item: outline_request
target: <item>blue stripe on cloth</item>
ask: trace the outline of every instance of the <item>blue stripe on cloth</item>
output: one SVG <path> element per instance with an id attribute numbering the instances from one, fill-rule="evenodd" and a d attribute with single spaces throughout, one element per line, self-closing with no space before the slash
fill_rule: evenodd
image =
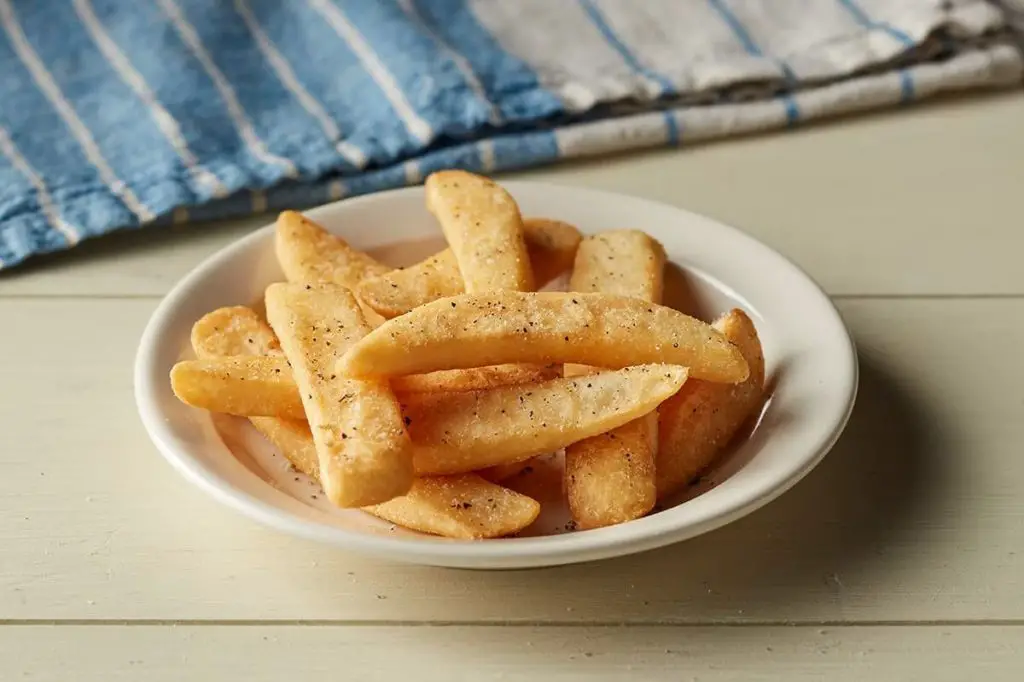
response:
<path id="1" fill-rule="evenodd" d="M 884 31 L 905 46 L 909 47 L 914 45 L 913 39 L 906 33 L 885 22 L 873 20 L 864 10 L 856 0 L 838 0 L 856 19 L 862 25 L 868 28 L 877 28 Z"/>
<path id="2" fill-rule="evenodd" d="M 906 33 L 898 29 L 887 22 L 874 21 L 855 0 L 838 0 L 848 11 L 859 24 L 865 28 L 882 30 L 907 48 L 911 48 L 915 46 L 913 39 Z M 904 103 L 912 101 L 915 94 L 914 82 L 911 75 L 905 68 L 898 71 L 901 84 L 901 96 Z"/>
<path id="3" fill-rule="evenodd" d="M 673 112 L 671 111 L 664 111 L 663 115 L 665 119 L 666 131 L 666 136 L 668 144 L 673 145 L 679 144 L 680 140 L 680 131 L 679 124 Z"/>
<path id="4" fill-rule="evenodd" d="M 11 141 L 0 141 L 0 265 L 17 262 L 36 252 L 50 252 L 70 246 L 68 239 L 43 216 L 38 194 L 29 178 L 15 166 L 11 157 L 4 153 L 4 147 L 12 146 L 9 151 L 21 156 L 20 150 L 15 149 Z"/>
<path id="5" fill-rule="evenodd" d="M 55 12 L 41 4 L 27 4 L 19 13 L 23 30 L 34 38 L 32 45 L 64 97 L 95 141 L 100 153 L 117 178 L 154 214 L 169 212 L 176 206 L 210 198 L 186 171 L 179 156 L 158 127 L 147 107 L 123 81 L 103 55 L 86 29 L 73 12 Z M 68 53 L 75 54 L 74 60 L 69 60 Z M 118 102 L 118 107 L 110 106 L 109 102 Z M 166 178 L 179 178 L 176 183 Z"/>
<path id="6" fill-rule="evenodd" d="M 766 58 L 765 54 L 735 13 L 728 6 L 725 0 L 707 0 L 710 6 L 717 11 L 723 20 L 727 24 L 746 51 L 752 56 Z M 791 95 L 787 94 L 782 96 L 788 122 L 791 126 L 798 122 L 800 114 L 798 106 Z M 791 86 L 796 82 L 796 77 L 790 66 L 782 60 L 774 59 L 785 78 Z"/>
<path id="7" fill-rule="evenodd" d="M 0 228 L 0 268 L 18 263 L 32 255 L 50 253 L 65 249 L 68 245 L 61 233 L 53 229 L 40 213 L 23 213 L 15 216 L 3 218 L 3 224 Z"/>
<path id="8" fill-rule="evenodd" d="M 40 177 L 60 179 L 48 184 L 55 202 L 62 206 L 61 215 L 81 235 L 98 235 L 110 230 L 110 225 L 135 225 L 135 218 L 125 205 L 108 191 L 96 168 L 89 163 L 82 149 L 63 120 L 36 85 L 30 73 L 14 52 L 6 33 L 0 29 L 0 90 L 4 95 L 0 113 L 0 126 L 7 130 L 12 141 L 25 161 Z M 0 205 L 4 206 L 2 213 L 9 216 L 31 211 L 38 206 L 34 196 L 14 195 L 9 187 L 0 188 Z M 54 245 L 44 240 L 43 250 Z M 29 223 L 23 223 L 17 229 L 24 230 Z M 37 216 L 40 226 L 47 223 Z M 4 218 L 5 224 L 13 218 Z M 5 263 L 12 258 L 9 253 Z"/>
<path id="9" fill-rule="evenodd" d="M 667 77 L 643 65 L 612 28 L 598 7 L 594 4 L 593 0 L 577 0 L 592 22 L 609 44 L 634 71 L 657 83 L 661 89 L 660 96 L 675 92 L 673 84 Z"/>
<path id="10" fill-rule="evenodd" d="M 667 77 L 643 65 L 613 29 L 599 8 L 594 4 L 593 0 L 577 0 L 580 5 L 605 40 L 620 56 L 623 60 L 632 70 L 657 83 L 661 89 L 658 97 L 675 93 L 674 85 Z M 664 116 L 666 131 L 666 141 L 673 146 L 679 142 L 679 130 L 673 115 L 669 112 L 665 112 Z"/>
<path id="11" fill-rule="evenodd" d="M 342 7 L 350 21 L 370 44 L 385 44 L 389 41 L 397 41 L 403 49 L 379 52 L 378 58 L 393 77 L 409 104 L 432 128 L 435 135 L 443 137 L 462 137 L 489 123 L 491 107 L 489 103 L 477 96 L 465 77 L 451 58 L 441 50 L 436 41 L 416 26 L 394 0 L 376 0 L 370 3 L 363 0 L 339 0 L 338 4 Z"/>
<path id="12" fill-rule="evenodd" d="M 556 96 L 542 87 L 532 69 L 522 60 L 503 49 L 498 42 L 479 22 L 465 0 L 413 0 L 421 16 L 454 49 L 466 59 L 481 82 L 490 100 L 495 103 L 506 122 L 513 123 L 547 118 L 564 112 L 564 106 Z"/>
<path id="13" fill-rule="evenodd" d="M 261 140 L 269 152 L 295 163 L 301 177 L 318 176 L 347 163 L 338 153 L 333 142 L 326 137 L 315 118 L 306 111 L 275 74 L 231 1 L 210 2 L 206 0 L 174 0 L 182 14 L 194 29 L 208 55 L 228 82 L 252 127 L 256 137 Z"/>
<path id="14" fill-rule="evenodd" d="M 93 0 L 94 9 L 110 36 L 153 92 L 155 97 L 177 122 L 191 150 L 205 168 L 217 176 L 229 193 L 245 187 L 265 187 L 284 178 L 284 169 L 277 165 L 260 160 L 247 144 L 210 76 L 184 43 L 168 17 L 152 2 L 133 3 L 131 13 L 124 12 L 121 0 Z"/>
<path id="15" fill-rule="evenodd" d="M 361 150 L 372 164 L 386 164 L 416 152 L 422 146 L 409 133 L 374 80 L 361 65 L 358 58 L 347 44 L 307 2 L 287 3 L 261 2 L 252 4 L 251 8 L 264 30 L 286 60 L 292 65 L 301 84 L 331 115 L 346 142 Z"/>
<path id="16" fill-rule="evenodd" d="M 511 135 L 499 135 L 491 140 L 495 162 L 495 171 L 501 171 L 513 170 L 553 162 L 559 158 L 560 152 L 554 132 L 541 130 Z"/>

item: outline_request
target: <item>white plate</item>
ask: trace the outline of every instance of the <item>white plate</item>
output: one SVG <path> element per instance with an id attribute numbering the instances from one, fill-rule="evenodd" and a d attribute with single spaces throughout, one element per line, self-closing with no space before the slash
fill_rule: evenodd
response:
<path id="1" fill-rule="evenodd" d="M 785 258 L 739 231 L 676 208 L 631 197 L 564 186 L 507 182 L 524 215 L 556 218 L 575 224 L 585 233 L 624 227 L 641 228 L 663 243 L 674 265 L 666 277 L 666 303 L 707 318 L 736 305 L 746 309 L 757 324 L 764 346 L 772 395 L 755 427 L 739 439 L 719 466 L 668 508 L 626 524 L 597 530 L 565 532 L 566 515 L 558 504 L 550 504 L 525 537 L 477 541 L 442 539 L 401 529 L 356 510 L 332 510 L 309 480 L 294 471 L 241 419 L 211 415 L 178 402 L 169 388 L 168 373 L 174 362 L 190 356 L 189 333 L 194 320 L 217 307 L 258 302 L 267 284 L 283 279 L 274 256 L 272 226 L 257 231 L 211 257 L 180 282 L 160 304 L 144 332 L 136 360 L 135 391 L 141 419 L 161 453 L 185 477 L 222 502 L 269 526 L 351 551 L 417 563 L 472 568 L 516 568 L 580 562 L 648 550 L 710 531 L 757 509 L 790 488 L 821 460 L 842 432 L 855 400 L 858 371 L 854 346 L 837 311 L 816 284 Z M 443 247 L 436 224 L 425 210 L 421 186 L 362 197 L 328 205 L 306 213 L 353 244 L 397 265 L 407 265 Z"/>

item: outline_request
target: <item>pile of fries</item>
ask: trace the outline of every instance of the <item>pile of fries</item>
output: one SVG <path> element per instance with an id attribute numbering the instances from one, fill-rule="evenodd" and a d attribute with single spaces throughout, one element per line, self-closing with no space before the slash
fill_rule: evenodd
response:
<path id="1" fill-rule="evenodd" d="M 426 208 L 440 224 L 450 248 L 408 268 L 395 269 L 359 251 L 297 212 L 282 212 L 276 226 L 275 252 L 288 282 L 272 283 L 265 292 L 266 319 L 249 307 L 228 307 L 210 312 L 195 323 L 190 340 L 197 359 L 179 362 L 169 374 L 173 391 L 183 403 L 209 411 L 245 417 L 298 469 L 319 482 L 333 506 L 356 508 L 415 531 L 462 539 L 496 538 L 516 534 L 536 521 L 541 503 L 515 488 L 534 458 L 564 452 L 563 495 L 577 529 L 604 527 L 642 517 L 704 471 L 763 401 L 764 361 L 756 329 L 747 314 L 735 309 L 710 324 L 661 305 L 665 252 L 658 242 L 637 229 L 613 230 L 583 238 L 576 228 L 553 219 L 523 219 L 513 196 L 492 180 L 460 170 L 433 173 L 426 181 Z M 568 291 L 537 291 L 570 271 Z"/>

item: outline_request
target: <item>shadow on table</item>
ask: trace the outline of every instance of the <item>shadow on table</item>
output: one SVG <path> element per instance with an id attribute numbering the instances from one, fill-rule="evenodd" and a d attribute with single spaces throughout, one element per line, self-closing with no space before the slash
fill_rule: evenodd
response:
<path id="1" fill-rule="evenodd" d="M 873 571 L 886 571 L 890 550 L 906 541 L 933 500 L 944 496 L 951 479 L 950 462 L 942 460 L 942 435 L 935 420 L 903 390 L 898 379 L 872 356 L 862 356 L 859 399 L 844 436 L 814 472 L 776 501 L 740 521 L 690 541 L 631 557 L 558 568 L 496 573 L 461 572 L 445 581 L 458 583 L 466 599 L 504 594 L 515 598 L 499 610 L 501 620 L 559 622 L 774 622 L 839 620 L 844 591 L 853 588 L 860 595 L 870 590 Z"/>

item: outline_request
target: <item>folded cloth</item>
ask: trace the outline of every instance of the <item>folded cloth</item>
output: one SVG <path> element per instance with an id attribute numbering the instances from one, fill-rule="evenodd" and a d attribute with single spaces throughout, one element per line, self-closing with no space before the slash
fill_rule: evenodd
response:
<path id="1" fill-rule="evenodd" d="M 828 116 L 922 100 L 945 91 L 1020 85 L 1023 61 L 1003 9 L 980 0 L 418 0 L 0 0 L 0 268 L 122 228 L 306 206 L 419 181 L 433 170 L 454 166 L 489 173 L 613 151 L 682 143 L 790 125 Z"/>

